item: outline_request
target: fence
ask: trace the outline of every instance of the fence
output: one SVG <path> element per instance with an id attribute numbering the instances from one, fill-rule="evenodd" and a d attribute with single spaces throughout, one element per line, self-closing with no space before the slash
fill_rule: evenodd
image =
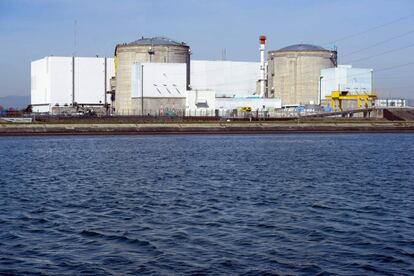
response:
<path id="1" fill-rule="evenodd" d="M 183 109 L 164 109 L 162 110 L 148 110 L 143 115 L 137 110 L 133 110 L 119 114 L 91 114 L 85 113 L 61 114 L 35 113 L 11 112 L 4 117 L 12 117 L 31 118 L 36 122 L 52 122 L 56 123 L 63 122 L 113 123 L 126 123 L 149 122 L 167 122 L 172 121 L 176 122 L 185 121 L 200 121 L 236 120 L 281 120 L 289 120 L 316 114 L 323 114 L 323 112 L 310 111 L 306 111 L 299 112 L 293 109 L 287 110 L 260 111 L 256 110 L 248 112 L 235 109 L 231 110 L 195 109 L 197 110 Z"/>

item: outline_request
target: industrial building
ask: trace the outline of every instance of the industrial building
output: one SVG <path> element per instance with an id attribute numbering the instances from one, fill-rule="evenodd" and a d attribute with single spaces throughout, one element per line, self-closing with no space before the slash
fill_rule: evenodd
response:
<path id="1" fill-rule="evenodd" d="M 118 44 L 115 49 L 116 66 L 115 71 L 115 113 L 120 115 L 137 114 L 147 114 L 151 112 L 156 112 L 162 105 L 163 108 L 172 109 L 185 106 L 185 95 L 183 90 L 183 97 L 179 97 L 166 95 L 162 97 L 151 97 L 157 94 L 148 93 L 148 95 L 138 96 L 132 93 L 132 83 L 138 81 L 133 79 L 142 77 L 132 73 L 132 68 L 146 64 L 142 69 L 141 74 L 145 76 L 148 70 L 153 70 L 149 66 L 150 63 L 169 63 L 184 64 L 184 75 L 186 83 L 185 90 L 189 89 L 190 79 L 190 47 L 183 42 L 179 42 L 163 37 L 146 38 L 142 38 L 130 43 Z M 165 77 L 170 79 L 183 73 L 178 72 L 174 73 L 164 67 L 168 72 Z M 166 83 L 159 83 L 163 85 Z"/>
<path id="2" fill-rule="evenodd" d="M 34 112 L 52 112 L 53 108 L 63 107 L 84 106 L 103 106 L 110 101 L 110 97 L 107 96 L 106 92 L 110 84 L 110 79 L 114 74 L 114 61 L 112 58 L 92 57 L 63 57 L 51 56 L 31 62 L 31 104 Z"/>
<path id="3" fill-rule="evenodd" d="M 222 116 L 227 117 L 243 115 L 251 111 L 262 113 L 262 115 L 266 112 L 273 111 L 282 107 L 280 99 L 268 98 L 261 98 L 258 96 L 244 96 L 238 97 L 234 96 L 230 97 L 217 97 L 217 96 L 214 90 L 191 90 L 187 91 L 185 115 L 190 116 Z"/>
<path id="4" fill-rule="evenodd" d="M 186 106 L 186 114 L 191 116 L 208 115 L 214 114 L 216 116 L 233 116 L 246 115 L 253 111 L 258 117 L 260 112 L 264 116 L 269 112 L 282 107 L 280 99 L 274 98 L 267 98 L 266 91 L 266 76 L 265 47 L 266 37 L 262 34 L 259 39 L 260 43 L 260 63 L 256 62 L 213 61 L 191 61 L 191 90 L 187 91 Z"/>
<path id="5" fill-rule="evenodd" d="M 266 37 L 262 35 L 260 39 L 260 62 L 231 61 L 217 60 L 190 60 L 191 50 L 187 44 L 163 37 L 141 38 L 135 41 L 116 45 L 114 58 L 88 57 L 48 57 L 32 62 L 31 67 L 32 82 L 31 95 L 33 112 L 59 113 L 66 107 L 105 107 L 104 111 L 119 115 L 163 115 L 167 114 L 200 116 L 226 116 L 230 114 L 239 114 L 250 110 L 267 114 L 283 107 L 286 112 L 291 107 L 312 106 L 326 102 L 332 103 L 332 91 L 346 92 L 348 97 L 350 94 L 369 93 L 372 89 L 372 69 L 354 68 L 350 65 L 337 65 L 337 52 L 308 44 L 299 44 L 268 52 L 267 61 L 265 55 L 265 47 Z"/>
<path id="6" fill-rule="evenodd" d="M 339 65 L 334 68 L 322 69 L 321 72 L 320 95 L 321 93 L 320 103 L 330 106 L 332 110 L 343 110 L 358 109 L 364 107 L 372 107 L 377 96 L 372 90 L 373 69 L 365 68 L 353 68 L 352 65 Z"/>
<path id="7" fill-rule="evenodd" d="M 268 97 L 280 98 L 284 106 L 295 106 L 307 104 L 314 104 L 319 103 L 319 90 L 320 74 L 322 69 L 336 67 L 337 65 L 337 52 L 325 49 L 318 46 L 307 44 L 292 45 L 275 51 L 269 51 L 268 56 Z"/>
<path id="8" fill-rule="evenodd" d="M 372 89 L 373 69 L 363 68 L 353 68 L 352 65 L 339 65 L 335 68 L 323 69 L 321 71 L 321 99 L 325 99 L 326 96 L 330 96 L 332 91 L 347 91 L 353 93 L 371 93 Z"/>
<path id="9" fill-rule="evenodd" d="M 127 96 L 131 99 L 131 105 L 129 109 L 124 106 L 122 109 L 117 111 L 116 114 L 125 115 L 162 115 L 164 111 L 182 109 L 185 102 L 187 82 L 186 73 L 186 64 L 182 63 L 133 63 L 131 70 L 131 89 Z M 120 96 L 115 92 L 116 102 L 122 100 L 122 95 Z"/>
<path id="10" fill-rule="evenodd" d="M 191 86 L 192 90 L 187 91 L 186 104 L 186 114 L 192 116 L 206 116 L 213 114 L 216 116 L 235 116 L 252 114 L 253 111 L 258 117 L 260 113 L 264 117 L 269 111 L 273 111 L 282 107 L 281 100 L 276 98 L 268 98 L 266 92 L 266 85 L 267 81 L 266 76 L 265 47 L 266 37 L 262 34 L 259 39 L 260 43 L 260 63 L 252 62 L 212 61 L 191 61 Z"/>
<path id="11" fill-rule="evenodd" d="M 259 78 L 259 74 L 260 62 L 223 61 L 193 60 L 191 62 L 191 90 L 214 90 L 217 97 L 234 97 L 236 96 L 241 97 L 255 94 L 257 89 L 257 81 Z"/>
<path id="12" fill-rule="evenodd" d="M 186 108 L 185 90 L 212 90 L 217 97 L 231 98 L 251 95 L 256 93 L 256 84 L 259 77 L 260 62 L 219 61 L 195 60 L 190 62 L 190 49 L 187 44 L 162 37 L 154 38 L 142 38 L 134 42 L 117 45 L 115 51 L 116 67 L 114 91 L 115 95 L 115 113 L 121 115 L 157 115 L 166 112 L 183 112 Z M 186 86 L 182 87 L 183 76 Z M 161 65 L 167 63 L 169 67 Z M 176 68 L 168 71 L 167 68 Z M 143 86 L 137 88 L 137 84 Z M 184 67 L 178 64 L 186 65 Z"/>
<path id="13" fill-rule="evenodd" d="M 212 90 L 214 97 L 221 98 L 227 101 L 231 98 L 247 97 L 256 93 L 257 81 L 259 77 L 260 62 L 221 61 L 195 60 L 191 61 L 191 85 L 188 85 L 187 71 L 187 63 L 168 63 L 150 62 L 132 63 L 129 70 L 123 69 L 129 77 L 127 91 L 123 93 L 124 87 L 117 88 L 119 84 L 119 79 L 126 78 L 123 73 L 118 73 L 118 78 L 114 82 L 115 74 L 114 58 L 107 58 L 106 63 L 106 88 L 103 81 L 105 73 L 103 66 L 105 58 L 87 57 L 47 57 L 32 62 L 31 72 L 32 76 L 31 101 L 34 112 L 45 112 L 52 113 L 52 108 L 77 105 L 104 106 L 105 102 L 105 91 L 108 91 L 106 102 L 115 108 L 115 114 L 122 115 L 161 115 L 171 111 L 177 112 L 186 110 L 186 97 L 187 85 L 194 91 Z M 111 77 L 115 96 L 111 99 L 111 88 L 110 83 Z M 120 70 L 119 57 L 117 57 L 117 69 Z M 75 61 L 75 73 L 73 76 L 73 61 Z M 74 100 L 71 95 L 75 95 Z"/>
<path id="14" fill-rule="evenodd" d="M 375 106 L 378 107 L 407 107 L 407 100 L 399 98 L 383 98 L 379 99 L 376 99 L 375 102 Z"/>

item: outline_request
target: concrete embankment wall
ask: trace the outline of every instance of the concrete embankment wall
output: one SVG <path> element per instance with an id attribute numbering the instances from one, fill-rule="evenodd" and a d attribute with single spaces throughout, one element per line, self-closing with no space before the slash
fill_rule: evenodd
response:
<path id="1" fill-rule="evenodd" d="M 402 122 L 396 122 L 378 123 L 374 122 L 360 123 L 266 123 L 214 123 L 192 124 L 87 124 L 0 124 L 0 136 L 27 135 L 110 135 L 127 134 L 132 135 L 155 134 L 228 134 L 249 133 L 253 134 L 258 133 L 302 133 L 357 132 L 414 132 L 414 123 Z"/>
<path id="2" fill-rule="evenodd" d="M 414 121 L 414 108 L 388 108 L 383 110 L 383 118 L 384 118 L 391 121 Z"/>

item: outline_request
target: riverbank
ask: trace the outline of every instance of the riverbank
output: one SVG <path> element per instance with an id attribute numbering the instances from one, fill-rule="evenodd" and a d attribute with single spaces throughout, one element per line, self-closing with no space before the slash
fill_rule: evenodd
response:
<path id="1" fill-rule="evenodd" d="M 0 136 L 53 135 L 133 135 L 176 134 L 244 134 L 267 133 L 333 133 L 337 132 L 341 133 L 386 132 L 410 132 L 414 133 L 414 122 L 329 122 L 313 122 L 309 123 L 287 122 L 280 123 L 270 122 L 216 122 L 212 123 L 207 123 L 193 124 L 185 123 L 181 124 L 177 123 L 165 124 L 0 124 Z"/>

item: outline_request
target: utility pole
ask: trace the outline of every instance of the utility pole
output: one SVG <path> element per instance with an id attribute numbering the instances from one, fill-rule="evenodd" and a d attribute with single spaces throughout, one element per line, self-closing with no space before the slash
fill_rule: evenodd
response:
<path id="1" fill-rule="evenodd" d="M 77 21 L 75 18 L 74 23 L 74 45 L 73 56 L 75 56 L 77 51 L 76 47 L 77 49 Z"/>
<path id="2" fill-rule="evenodd" d="M 320 76 L 319 83 L 319 105 L 321 105 L 322 99 L 322 95 L 321 91 L 322 87 L 322 82 L 323 76 Z"/>
<path id="3" fill-rule="evenodd" d="M 141 115 L 144 116 L 144 88 L 143 81 L 144 69 L 144 65 L 141 65 Z"/>
<path id="4" fill-rule="evenodd" d="M 107 98 L 107 57 L 105 57 L 104 60 L 104 104 L 106 112 L 107 113 L 108 113 Z"/>
<path id="5" fill-rule="evenodd" d="M 74 106 L 75 100 L 75 56 L 72 56 L 72 106 Z"/>

